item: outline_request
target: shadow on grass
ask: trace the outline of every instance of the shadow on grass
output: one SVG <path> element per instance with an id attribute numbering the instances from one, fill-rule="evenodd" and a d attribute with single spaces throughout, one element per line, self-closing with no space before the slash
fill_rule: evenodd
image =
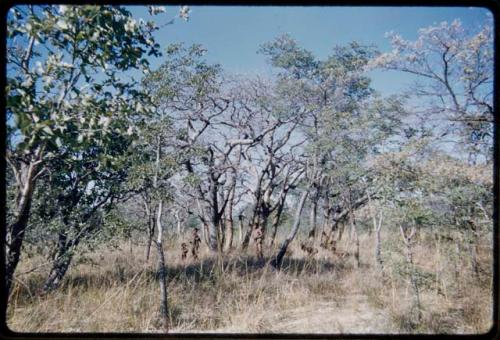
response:
<path id="1" fill-rule="evenodd" d="M 184 277 L 194 280 L 196 282 L 207 280 L 215 280 L 218 276 L 222 276 L 227 273 L 243 277 L 261 275 L 266 266 L 270 271 L 274 272 L 277 270 L 269 264 L 273 257 L 267 257 L 263 259 L 259 259 L 254 256 L 247 256 L 243 255 L 230 258 L 224 258 L 220 260 L 215 256 L 198 262 L 168 267 L 168 276 L 170 280 L 177 278 Z M 294 276 L 326 273 L 335 270 L 341 270 L 345 267 L 340 263 L 336 264 L 327 260 L 284 258 L 280 272 Z M 156 276 L 156 272 L 152 272 L 153 276 Z"/>
<path id="2" fill-rule="evenodd" d="M 271 272 L 277 271 L 269 263 L 273 258 L 268 256 L 262 260 L 250 255 L 226 255 L 220 259 L 216 255 L 193 262 L 189 259 L 184 263 L 167 267 L 167 275 L 169 283 L 176 280 L 188 280 L 195 283 L 215 283 L 228 274 L 239 276 L 243 278 L 261 276 L 266 267 Z M 76 291 L 84 291 L 91 289 L 113 288 L 118 286 L 136 284 L 138 280 L 153 282 L 158 280 L 158 272 L 155 266 L 148 265 L 141 269 L 131 265 L 130 267 L 122 264 L 101 272 L 70 273 L 65 277 L 60 288 L 46 295 L 48 297 L 59 292 Z M 280 272 L 284 274 L 296 277 L 304 275 L 320 274 L 344 269 L 344 262 L 335 263 L 321 259 L 299 259 L 285 257 Z M 43 284 L 44 278 L 39 275 L 34 275 L 13 290 L 13 298 L 26 302 L 40 297 L 38 293 L 40 288 Z"/>

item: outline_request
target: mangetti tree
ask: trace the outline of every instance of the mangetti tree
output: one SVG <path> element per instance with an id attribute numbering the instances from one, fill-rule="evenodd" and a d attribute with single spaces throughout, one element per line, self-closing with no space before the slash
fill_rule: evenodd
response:
<path id="1" fill-rule="evenodd" d="M 45 173 L 47 164 L 67 156 L 82 157 L 86 154 L 78 150 L 86 143 L 95 143 L 102 147 L 116 135 L 127 135 L 129 126 L 112 122 L 137 113 L 140 109 L 142 98 L 133 81 L 122 79 L 119 74 L 130 69 L 146 70 L 148 66 L 147 55 L 159 55 L 158 45 L 154 41 L 152 34 L 156 28 L 153 22 L 135 21 L 126 9 L 116 6 L 29 6 L 12 7 L 7 18 L 7 86 L 6 90 L 7 138 L 6 160 L 15 180 L 15 199 L 9 206 L 6 247 L 6 280 L 8 293 L 21 253 L 23 239 L 30 215 L 30 209 L 37 179 Z"/>

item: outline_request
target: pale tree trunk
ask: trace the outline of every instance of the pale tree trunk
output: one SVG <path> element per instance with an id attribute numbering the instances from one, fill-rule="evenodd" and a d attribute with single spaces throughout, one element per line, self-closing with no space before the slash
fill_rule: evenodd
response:
<path id="1" fill-rule="evenodd" d="M 178 212 L 174 215 L 176 219 L 176 220 L 177 237 L 180 237 L 181 233 L 181 227 L 182 223 L 181 222 L 181 217 L 180 219 L 179 214 Z"/>
<path id="2" fill-rule="evenodd" d="M 163 228 L 161 220 L 162 216 L 162 207 L 164 201 L 160 200 L 158 207 L 156 224 L 157 226 L 157 236 L 156 245 L 158 256 L 158 275 L 160 287 L 160 308 L 159 310 L 162 323 L 165 333 L 169 331 L 168 311 L 167 294 L 166 269 L 164 253 L 162 241 L 163 232 Z"/>
<path id="3" fill-rule="evenodd" d="M 406 261 L 410 271 L 410 279 L 414 294 L 414 301 L 413 308 L 417 310 L 416 317 L 417 318 L 416 322 L 420 323 L 422 315 L 421 314 L 421 307 L 419 289 L 416 276 L 413 260 L 412 243 L 412 239 L 415 235 L 415 231 L 416 231 L 415 227 L 412 227 L 409 236 L 405 232 L 402 226 L 400 226 L 400 230 L 404 243 L 406 247 Z"/>
<path id="4" fill-rule="evenodd" d="M 378 211 L 378 222 L 377 217 L 375 213 L 370 194 L 367 194 L 368 198 L 369 209 L 372 217 L 373 229 L 375 236 L 375 245 L 374 250 L 375 256 L 375 260 L 379 269 L 382 269 L 383 263 L 381 256 L 381 237 L 380 233 L 382 224 L 382 220 L 383 216 L 382 211 Z"/>
<path id="5" fill-rule="evenodd" d="M 161 198 L 158 203 L 156 214 L 157 214 L 156 219 L 157 241 L 156 239 L 157 256 L 158 276 L 160 288 L 160 301 L 159 313 L 164 331 L 168 332 L 169 328 L 168 315 L 167 292 L 166 271 L 165 259 L 162 241 L 163 239 L 163 227 L 162 223 L 163 201 Z M 156 191 L 159 188 L 158 181 L 158 176 L 160 168 L 161 150 L 161 138 L 159 135 L 157 138 L 156 163 L 156 171 L 153 180 L 153 186 Z"/>
<path id="6" fill-rule="evenodd" d="M 229 209 L 227 220 L 227 224 L 226 226 L 228 234 L 227 239 L 227 250 L 229 251 L 231 250 L 233 245 L 234 229 L 234 222 L 232 216 L 232 209 L 233 208 Z"/>
<path id="7" fill-rule="evenodd" d="M 4 294 L 5 308 L 7 308 L 7 304 L 14 274 L 20 258 L 24 237 L 30 214 L 33 193 L 37 177 L 43 172 L 43 169 L 37 173 L 39 165 L 42 162 L 45 145 L 44 143 L 36 148 L 32 158 L 28 163 L 22 162 L 19 170 L 11 161 L 10 153 L 6 152 L 6 162 L 10 165 L 16 179 L 17 193 L 14 211 L 13 210 L 14 220 L 6 228 L 5 268 L 5 285 Z M 35 42 L 35 36 L 30 36 L 22 61 L 22 68 L 27 71 L 30 67 L 30 63 Z M 29 10 L 33 11 L 31 5 Z"/>
<path id="8" fill-rule="evenodd" d="M 208 224 L 204 222 L 202 222 L 202 237 L 206 245 L 209 246 L 208 231 Z"/>
<path id="9" fill-rule="evenodd" d="M 382 214 L 380 214 L 378 224 L 375 229 L 375 259 L 380 269 L 381 268 L 383 267 L 383 263 L 381 255 L 381 234 L 380 232 L 381 230 Z"/>
<path id="10" fill-rule="evenodd" d="M 300 217 L 302 213 L 303 207 L 308 195 L 308 191 L 306 189 L 303 193 L 298 204 L 294 218 L 294 223 L 291 230 L 289 235 L 287 237 L 283 242 L 278 253 L 275 258 L 270 264 L 278 270 L 281 269 L 283 258 L 286 252 L 288 245 L 292 242 L 296 235 L 298 231 L 300 224 Z"/>
<path id="11" fill-rule="evenodd" d="M 243 234 L 243 216 L 241 213 L 238 217 L 239 235 L 239 242 L 240 246 L 242 244 Z"/>
<path id="12" fill-rule="evenodd" d="M 345 224 L 341 222 L 335 222 L 332 227 L 333 228 L 337 230 L 337 241 L 341 241 L 343 234 L 345 226 Z"/>
<path id="13" fill-rule="evenodd" d="M 227 224 L 226 227 L 228 232 L 227 241 L 227 250 L 229 251 L 233 248 L 234 228 L 233 211 L 235 195 L 236 190 L 237 174 L 236 170 L 233 167 L 233 177 L 232 175 L 230 190 L 226 208 L 227 213 L 226 214 L 226 220 Z M 239 149 L 237 161 L 237 164 L 239 164 L 241 160 L 242 147 L 240 144 Z"/>

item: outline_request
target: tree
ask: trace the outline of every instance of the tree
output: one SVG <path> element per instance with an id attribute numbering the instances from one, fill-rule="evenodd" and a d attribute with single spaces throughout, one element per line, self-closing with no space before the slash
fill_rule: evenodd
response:
<path id="1" fill-rule="evenodd" d="M 214 251 L 222 250 L 223 238 L 222 226 L 224 210 L 229 199 L 231 190 L 223 190 L 226 176 L 230 176 L 231 168 L 226 166 L 235 145 L 217 145 L 222 141 L 213 134 L 209 135 L 212 127 L 218 125 L 218 121 L 228 108 L 228 100 L 223 97 L 220 91 L 221 87 L 220 65 L 208 65 L 202 58 L 206 51 L 198 44 L 187 48 L 181 44 L 174 44 L 167 48 L 167 60 L 156 70 L 149 75 L 145 81 L 145 85 L 155 99 L 155 102 L 162 111 L 167 112 L 178 132 L 176 139 L 179 161 L 187 172 L 184 181 L 195 191 L 190 193 L 196 201 L 198 215 L 203 225 L 204 230 L 207 229 L 210 249 Z"/>
<path id="2" fill-rule="evenodd" d="M 451 23 L 443 22 L 438 25 L 420 29 L 418 38 L 414 41 L 404 40 L 399 34 L 388 33 L 394 50 L 379 55 L 371 61 L 369 67 L 379 67 L 386 70 L 394 70 L 413 75 L 417 81 L 411 91 L 419 100 L 420 106 L 426 107 L 420 113 L 426 121 L 439 121 L 431 127 L 439 139 L 447 134 L 458 136 L 469 154 L 469 161 L 475 162 L 478 154 L 482 154 L 486 161 L 491 160 L 494 116 L 493 107 L 493 29 L 490 23 L 485 24 L 477 33 L 466 32 L 458 19 Z M 444 120 L 446 124 L 438 124 Z"/>
<path id="3" fill-rule="evenodd" d="M 7 227 L 6 271 L 7 293 L 10 288 L 14 272 L 20 256 L 23 239 L 30 214 L 33 193 L 37 180 L 46 170 L 46 164 L 64 156 L 68 149 L 78 148 L 80 144 L 99 138 L 111 138 L 110 123 L 116 117 L 126 116 L 141 110 L 141 97 L 133 82 L 126 82 L 119 78 L 119 73 L 131 69 L 147 69 L 148 65 L 145 55 L 159 55 L 158 46 L 151 37 L 156 26 L 151 22 L 136 22 L 128 11 L 121 7 L 111 6 L 61 6 L 22 6 L 11 8 L 7 23 L 7 98 L 6 103 L 8 134 L 6 158 L 15 179 L 16 197 Z M 123 128 L 115 133 L 126 134 L 128 127 Z"/>
<path id="4" fill-rule="evenodd" d="M 249 225 L 241 245 L 244 250 L 248 247 L 252 233 L 259 229 L 261 234 L 258 240 L 260 250 L 266 237 L 267 223 L 271 214 L 276 211 L 277 220 L 273 228 L 276 229 L 290 185 L 290 180 L 300 171 L 296 164 L 298 158 L 294 154 L 305 141 L 296 132 L 298 123 L 304 116 L 303 108 L 288 107 L 287 99 L 277 95 L 275 86 L 259 79 L 249 81 L 243 83 L 239 86 L 238 96 L 235 101 L 241 108 L 231 125 L 232 129 L 237 129 L 244 138 L 228 141 L 232 143 L 241 145 L 241 152 L 242 158 L 240 167 L 242 174 L 242 182 L 250 195 L 253 203 L 253 207 L 249 219 Z M 258 257 L 263 257 L 262 251 L 258 251 Z M 281 188 L 280 194 L 276 197 L 276 191 Z"/>
<path id="5" fill-rule="evenodd" d="M 58 220 L 57 240 L 57 248 L 52 260 L 53 264 L 43 289 L 46 292 L 57 288 L 69 267 L 75 251 L 81 241 L 93 241 L 95 234 L 100 231 L 102 225 L 100 213 L 110 209 L 115 201 L 126 196 L 127 192 L 123 184 L 127 179 L 130 154 L 128 150 L 131 141 L 129 137 L 115 132 L 109 132 L 109 138 L 99 138 L 97 132 L 93 141 L 88 140 L 80 144 L 78 148 L 66 149 L 64 154 L 44 166 L 48 174 L 40 179 L 46 182 L 49 193 L 48 198 L 45 204 L 50 204 L 52 212 L 50 218 Z M 117 118 L 109 125 L 118 129 L 123 128 L 124 121 Z M 41 223 L 38 228 L 43 227 L 45 223 Z"/>
<path id="6" fill-rule="evenodd" d="M 300 224 L 300 217 L 302 213 L 303 208 L 308 195 L 308 190 L 304 190 L 304 191 L 301 195 L 300 199 L 297 204 L 296 212 L 294 218 L 294 222 L 291 229 L 290 233 L 287 237 L 283 242 L 281 246 L 279 251 L 274 259 L 270 263 L 273 267 L 280 271 L 283 259 L 289 244 L 293 241 L 298 231 Z"/>
<path id="7" fill-rule="evenodd" d="M 402 105 L 400 98 L 379 98 L 370 85 L 370 80 L 366 74 L 365 67 L 377 52 L 373 46 L 366 46 L 353 42 L 346 46 L 336 46 L 331 54 L 324 60 L 317 60 L 312 53 L 302 48 L 289 35 L 284 35 L 263 46 L 260 51 L 269 57 L 271 63 L 282 70 L 278 77 L 278 94 L 286 97 L 290 107 L 306 108 L 299 126 L 300 133 L 308 139 L 302 149 L 307 158 L 306 174 L 312 184 L 310 220 L 310 235 L 314 243 L 317 233 L 317 216 L 320 197 L 324 197 L 325 223 L 323 227 L 334 229 L 338 223 L 332 223 L 335 201 L 340 218 L 352 218 L 353 206 L 358 207 L 366 202 L 365 188 L 361 180 L 366 173 L 366 160 L 369 155 L 377 152 L 384 142 L 397 133 Z M 340 204 L 340 198 L 344 198 L 344 203 Z"/>

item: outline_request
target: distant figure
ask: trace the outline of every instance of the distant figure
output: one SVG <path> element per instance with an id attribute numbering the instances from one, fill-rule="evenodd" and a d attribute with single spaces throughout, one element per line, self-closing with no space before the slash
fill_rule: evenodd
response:
<path id="1" fill-rule="evenodd" d="M 301 249 L 305 252 L 307 253 L 308 258 L 312 258 L 318 251 L 317 249 L 311 246 L 309 246 L 303 243 L 301 243 Z"/>
<path id="2" fill-rule="evenodd" d="M 322 242 L 321 240 L 320 246 L 325 249 L 330 250 L 333 252 L 337 251 L 336 250 L 336 242 L 333 237 L 330 237 L 324 230 L 321 236 Z"/>
<path id="3" fill-rule="evenodd" d="M 263 241 L 263 231 L 262 226 L 259 226 L 259 227 L 255 229 L 255 233 L 254 242 L 256 243 L 257 251 L 257 255 L 258 259 L 263 259 L 262 245 Z"/>
<path id="4" fill-rule="evenodd" d="M 184 241 L 181 245 L 181 258 L 184 262 L 185 261 L 187 257 L 187 253 L 189 252 L 187 245 Z"/>
<path id="5" fill-rule="evenodd" d="M 323 231 L 321 235 L 321 239 L 320 246 L 323 248 L 328 249 L 328 245 L 330 241 L 330 235 Z"/>
<path id="6" fill-rule="evenodd" d="M 192 235 L 192 241 L 190 241 L 190 244 L 192 245 L 191 252 L 194 260 L 198 259 L 198 255 L 200 243 L 201 243 L 201 239 L 198 234 L 198 231 L 199 229 L 195 227 L 193 230 Z"/>

